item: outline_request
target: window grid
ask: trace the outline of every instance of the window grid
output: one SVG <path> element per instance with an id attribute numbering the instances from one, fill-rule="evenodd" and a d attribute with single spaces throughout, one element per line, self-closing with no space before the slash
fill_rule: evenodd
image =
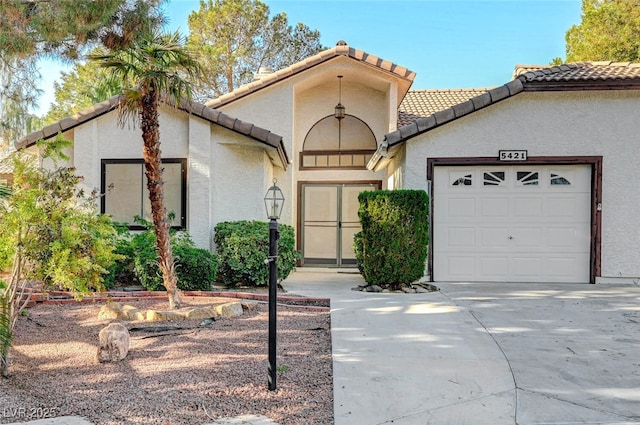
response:
<path id="1" fill-rule="evenodd" d="M 300 169 L 328 169 L 332 168 L 353 169 L 364 170 L 369 160 L 375 152 L 375 150 L 343 150 L 341 151 L 306 151 L 300 152 Z"/>

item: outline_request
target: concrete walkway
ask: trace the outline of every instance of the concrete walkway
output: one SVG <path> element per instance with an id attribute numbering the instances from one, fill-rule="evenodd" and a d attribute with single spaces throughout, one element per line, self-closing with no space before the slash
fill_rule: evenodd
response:
<path id="1" fill-rule="evenodd" d="M 332 298 L 332 331 L 334 366 L 334 405 L 336 425 L 359 424 L 468 424 L 472 425 L 531 424 L 640 424 L 640 288 L 631 286 L 547 284 L 437 284 L 441 292 L 422 294 L 379 294 L 351 291 L 352 287 L 363 283 L 359 275 L 295 272 L 283 285 L 288 291 L 309 296 Z"/>

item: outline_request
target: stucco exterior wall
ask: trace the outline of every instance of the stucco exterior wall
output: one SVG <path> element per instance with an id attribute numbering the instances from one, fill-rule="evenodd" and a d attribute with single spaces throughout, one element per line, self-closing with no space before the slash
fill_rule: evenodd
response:
<path id="1" fill-rule="evenodd" d="M 263 149 L 244 143 L 243 137 L 225 129 L 216 126 L 212 128 L 212 148 L 211 167 L 215 172 L 212 179 L 211 199 L 212 225 L 224 221 L 249 220 L 259 220 L 266 221 L 266 214 L 263 200 L 267 190 L 273 184 L 269 177 L 273 175 L 271 162 Z M 240 144 L 229 144 L 224 142 L 234 140 Z"/>
<path id="2" fill-rule="evenodd" d="M 265 90 L 258 91 L 247 97 L 220 108 L 225 113 L 266 129 L 282 137 L 287 154 L 293 160 L 292 130 L 293 126 L 294 96 L 293 81 L 288 79 Z M 291 167 L 285 172 L 283 169 L 271 170 L 272 166 L 269 160 L 269 172 L 276 174 L 267 179 L 269 185 L 264 187 L 260 200 L 263 198 L 274 177 L 278 180 L 277 184 L 281 189 L 286 200 L 282 215 L 282 223 L 293 224 L 292 218 L 291 201 L 294 195 Z M 260 218 L 265 218 L 266 211 Z"/>
<path id="3" fill-rule="evenodd" d="M 135 159 L 142 158 L 142 143 L 141 130 L 132 124 L 119 125 L 117 111 L 113 111 L 75 128 L 73 132 L 73 162 L 78 174 L 84 177 L 84 184 L 88 189 L 100 188 L 101 159 Z M 188 120 L 185 114 L 168 108 L 162 108 L 159 116 L 162 157 L 167 158 L 186 158 L 188 154 Z"/>
<path id="4" fill-rule="evenodd" d="M 404 177 L 406 165 L 406 148 L 403 146 L 390 161 L 386 168 L 386 189 L 393 190 L 405 188 L 405 182 Z"/>
<path id="5" fill-rule="evenodd" d="M 637 230 L 639 224 L 637 212 L 640 207 L 640 186 L 636 182 L 637 158 L 640 158 L 640 91 L 613 91 L 523 93 L 407 141 L 405 161 L 397 166 L 404 168 L 404 187 L 409 188 L 426 188 L 426 160 L 430 157 L 497 157 L 500 149 L 527 149 L 529 156 L 603 156 L 602 193 L 602 278 L 640 278 L 640 234 Z"/>
<path id="6" fill-rule="evenodd" d="M 212 154 L 211 131 L 210 124 L 200 119 L 189 116 L 187 180 L 187 225 L 193 241 L 198 247 L 211 249 L 212 209 L 212 178 L 216 171 L 211 162 Z"/>

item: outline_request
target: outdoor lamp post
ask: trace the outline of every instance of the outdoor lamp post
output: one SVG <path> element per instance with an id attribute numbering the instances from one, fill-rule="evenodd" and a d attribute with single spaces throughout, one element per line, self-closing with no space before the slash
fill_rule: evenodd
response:
<path id="1" fill-rule="evenodd" d="M 278 225 L 277 221 L 280 217 L 285 199 L 280 188 L 276 185 L 277 180 L 273 178 L 273 184 L 268 190 L 264 198 L 267 215 L 270 220 L 269 227 L 269 256 L 266 261 L 269 265 L 269 311 L 268 356 L 269 360 L 268 375 L 268 388 L 271 392 L 276 389 L 276 312 L 277 290 L 277 266 L 278 248 L 277 243 L 279 238 Z"/>

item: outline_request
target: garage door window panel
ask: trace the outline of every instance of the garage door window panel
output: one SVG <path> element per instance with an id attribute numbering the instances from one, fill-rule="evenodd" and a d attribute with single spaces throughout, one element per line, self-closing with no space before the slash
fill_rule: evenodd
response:
<path id="1" fill-rule="evenodd" d="M 460 177 L 457 173 L 453 173 L 452 186 L 471 186 L 473 181 L 473 177 L 472 174 L 465 174 L 461 176 Z"/>
<path id="2" fill-rule="evenodd" d="M 484 172 L 483 175 L 484 177 L 483 182 L 484 186 L 506 186 L 505 173 L 504 171 L 494 171 L 492 172 Z"/>
<path id="3" fill-rule="evenodd" d="M 517 171 L 517 181 L 518 185 L 523 186 L 537 186 L 539 183 L 539 172 L 535 171 L 534 172 L 526 171 Z"/>
<path id="4" fill-rule="evenodd" d="M 571 185 L 571 182 L 564 176 L 557 173 L 551 172 L 550 177 L 550 184 L 553 185 L 558 186 L 567 185 Z"/>

